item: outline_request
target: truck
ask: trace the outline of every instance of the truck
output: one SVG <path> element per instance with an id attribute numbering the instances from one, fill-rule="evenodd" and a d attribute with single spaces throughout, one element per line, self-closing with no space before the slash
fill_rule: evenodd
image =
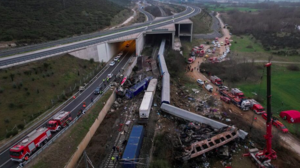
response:
<path id="1" fill-rule="evenodd" d="M 205 89 L 209 91 L 210 92 L 214 91 L 213 90 L 213 88 L 210 84 L 206 84 L 205 87 Z"/>
<path id="2" fill-rule="evenodd" d="M 265 113 L 265 110 L 263 106 L 255 100 L 253 99 L 249 99 L 250 103 L 250 108 L 253 112 L 257 114 L 261 114 Z"/>
<path id="3" fill-rule="evenodd" d="M 210 81 L 217 86 L 221 86 L 223 84 L 221 79 L 219 77 L 212 75 L 214 76 L 210 76 Z"/>
<path id="4" fill-rule="evenodd" d="M 219 90 L 220 95 L 227 97 L 231 100 L 232 103 L 244 111 L 248 111 L 250 108 L 251 104 L 249 100 L 245 99 L 241 99 L 230 92 L 224 89 L 220 89 L 222 90 Z"/>
<path id="5" fill-rule="evenodd" d="M 149 76 L 147 77 L 138 83 L 133 86 L 129 89 L 127 90 L 125 95 L 127 99 L 130 99 L 137 95 L 141 92 L 145 90 L 147 87 L 149 82 L 152 78 L 153 77 Z"/>
<path id="6" fill-rule="evenodd" d="M 237 97 L 236 97 L 232 99 L 231 98 L 231 102 L 242 110 L 244 111 L 248 111 L 250 108 L 250 101 L 246 99 L 241 99 Z"/>
<path id="7" fill-rule="evenodd" d="M 72 120 L 71 113 L 67 111 L 61 111 L 59 112 L 52 117 L 52 119 L 47 122 L 47 128 L 52 132 L 57 132 L 61 130 L 63 128 L 69 125 L 69 122 L 73 121 Z"/>
<path id="8" fill-rule="evenodd" d="M 139 109 L 139 113 L 140 119 L 148 119 L 149 117 L 149 113 L 150 115 L 151 108 L 153 101 L 153 94 L 154 96 L 153 92 L 145 92 L 142 102 Z"/>
<path id="9" fill-rule="evenodd" d="M 19 162 L 27 161 L 32 154 L 39 148 L 46 144 L 47 142 L 51 137 L 51 131 L 46 127 L 42 127 L 38 129 L 33 131 L 26 136 L 25 139 L 24 139 L 17 144 L 12 147 L 9 152 L 10 152 L 10 156 L 12 161 Z"/>
<path id="10" fill-rule="evenodd" d="M 154 96 L 155 94 L 157 83 L 157 79 L 151 79 L 147 88 L 147 92 L 152 92 L 153 94 Z"/>
<path id="11" fill-rule="evenodd" d="M 244 99 L 245 97 L 243 92 L 237 88 L 232 88 L 231 91 L 232 94 L 240 98 L 240 99 Z"/>
<path id="12" fill-rule="evenodd" d="M 131 132 L 125 149 L 121 159 L 122 168 L 136 168 L 139 163 L 139 156 L 142 145 L 144 134 L 144 129 L 142 125 L 134 125 Z"/>

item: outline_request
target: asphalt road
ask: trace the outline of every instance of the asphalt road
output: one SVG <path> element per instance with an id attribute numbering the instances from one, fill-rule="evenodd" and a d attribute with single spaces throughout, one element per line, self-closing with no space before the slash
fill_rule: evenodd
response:
<path id="1" fill-rule="evenodd" d="M 144 14 L 147 18 L 147 21 L 153 21 L 154 20 L 154 16 L 143 9 L 141 7 L 143 6 L 141 5 L 140 4 L 138 8 L 140 12 Z"/>
<path id="2" fill-rule="evenodd" d="M 172 23 L 173 23 L 173 20 L 165 21 L 174 17 L 174 22 L 176 22 L 193 16 L 197 14 L 201 11 L 200 8 L 192 7 L 188 7 L 187 10 L 182 13 L 174 16 L 170 16 L 163 19 L 158 20 L 137 25 L 133 25 L 131 26 L 102 33 L 101 35 L 119 32 L 118 34 L 113 34 L 86 41 L 82 41 L 75 44 L 71 44 L 64 46 L 52 48 L 48 50 L 44 51 L 37 51 L 39 52 L 25 54 L 19 57 L 8 57 L 0 59 L 0 67 L 4 67 L 16 63 L 38 59 L 52 55 L 57 55 L 61 54 L 66 53 L 71 50 L 74 50 L 102 42 L 112 39 L 117 38 L 128 35 L 141 32 L 145 30 L 153 29 L 159 27 Z M 18 48 L 9 52 L 4 53 L 0 53 L 2 57 L 3 56 L 14 53 L 20 52 L 24 52 L 45 47 L 45 44 L 36 45 L 31 47 L 25 48 Z M 54 44 L 62 42 L 66 42 L 71 40 L 75 41 L 78 40 L 77 38 L 83 39 L 83 37 L 77 37 L 76 39 L 70 38 L 72 39 L 67 39 L 60 41 Z M 187 15 L 180 18 L 178 15 Z M 92 35 L 88 35 L 85 37 L 90 37 Z M 49 43 L 48 47 L 52 45 Z M 92 36 L 92 37 L 96 37 L 97 35 Z M 130 29 L 126 31 L 125 29 Z M 193 12 L 193 8 L 195 9 Z"/>
<path id="3" fill-rule="evenodd" d="M 125 64 L 133 53 L 135 53 L 135 46 L 134 42 L 127 50 L 129 51 L 124 51 L 124 56 L 121 57 L 121 61 L 112 67 L 110 67 L 101 74 L 98 79 L 88 86 L 86 90 L 81 93 L 82 94 L 62 109 L 66 111 L 71 111 L 73 117 L 75 117 L 82 106 L 83 101 L 84 103 L 85 101 L 88 106 L 91 102 L 91 96 L 93 96 L 93 92 L 96 87 L 102 84 L 102 80 L 110 73 L 117 74 L 119 71 Z M 44 51 L 33 54 L 29 54 L 21 57 L 9 58 L 4 61 L 0 61 L 0 66 L 6 65 L 8 63 L 14 63 L 20 61 L 42 57 L 44 57 L 50 54 L 55 54 L 66 51 L 68 50 L 90 45 L 111 39 L 143 31 L 145 30 L 144 26 L 143 28 L 139 28 L 125 32 L 121 32 L 120 34 L 114 35 L 110 35 L 110 36 L 83 42 L 49 50 L 50 51 Z M 149 23 L 147 29 L 151 29 L 175 22 L 191 17 L 201 12 L 201 9 L 196 7 L 189 7 L 186 11 L 180 14 L 175 15 L 174 16 L 187 14 L 189 15 L 183 17 L 164 22 L 165 23 L 158 23 L 162 21 L 160 20 L 155 22 Z M 10 161 L 9 150 L 11 147 L 6 148 L 0 155 L 0 168 L 12 168 L 17 167 L 17 163 Z M 46 44 L 44 44 L 33 46 L 33 48 L 37 47 L 38 48 Z M 162 20 L 170 19 L 170 18 L 174 17 L 173 15 Z M 136 27 L 134 26 L 124 27 L 127 29 L 131 27 Z M 24 49 L 28 50 L 30 47 Z M 192 13 L 192 9 L 195 9 Z M 156 23 L 159 24 L 152 25 Z M 67 40 L 69 39 L 64 39 Z M 42 125 L 39 126 L 38 128 Z"/>
<path id="4" fill-rule="evenodd" d="M 162 20 L 156 21 L 151 22 L 154 18 L 150 21 L 145 22 L 142 24 L 137 25 L 133 25 L 125 27 L 99 32 L 101 31 L 88 34 L 77 36 L 72 37 L 43 43 L 28 46 L 16 48 L 9 49 L 0 51 L 0 57 L 4 57 L 18 54 L 33 51 L 39 50 L 43 49 L 57 46 L 74 42 L 76 42 L 84 40 L 111 34 L 128 30 L 149 25 L 152 23 L 153 24 L 166 20 L 170 19 L 172 17 L 169 17 Z M 175 16 L 179 16 L 184 15 L 192 11 L 191 7 L 185 11 L 181 13 L 175 15 Z M 117 37 L 121 37 L 125 34 L 119 34 L 121 35 L 111 37 L 110 39 Z M 125 35 L 127 35 L 135 33 L 136 32 L 126 33 Z M 147 12 L 150 16 L 149 17 L 153 16 Z M 139 32 L 142 30 L 138 31 Z M 83 46 L 85 45 L 80 45 Z"/>
<path id="5" fill-rule="evenodd" d="M 126 63 L 130 57 L 131 55 L 135 53 L 135 45 L 133 42 L 130 47 L 128 49 L 124 50 L 124 55 L 120 58 L 120 62 L 115 64 L 114 66 L 109 66 L 109 68 L 104 71 L 99 77 L 98 79 L 97 79 L 91 84 L 78 96 L 75 99 L 62 109 L 62 111 L 70 111 L 73 119 L 74 118 L 75 118 L 80 109 L 82 108 L 83 102 L 85 102 L 87 106 L 91 103 L 91 97 L 96 97 L 93 93 L 93 92 L 97 86 L 102 86 L 100 87 L 105 88 L 103 85 L 103 79 L 106 79 L 107 75 L 111 73 L 115 75 L 119 72 Z M 0 167 L 3 168 L 13 168 L 18 167 L 19 163 L 11 161 L 10 162 L 9 150 L 12 146 L 10 147 L 0 154 Z M 39 126 L 38 127 L 38 128 L 44 126 L 45 126 L 46 122 Z"/>

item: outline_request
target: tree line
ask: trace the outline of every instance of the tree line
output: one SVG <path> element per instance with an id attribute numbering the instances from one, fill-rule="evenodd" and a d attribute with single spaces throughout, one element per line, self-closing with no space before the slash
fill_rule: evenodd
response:
<path id="1" fill-rule="evenodd" d="M 240 12 L 236 10 L 228 11 L 226 16 L 223 17 L 225 23 L 227 23 L 233 34 L 237 35 L 252 34 L 256 39 L 260 40 L 265 49 L 270 50 L 277 50 L 289 48 L 294 49 L 291 54 L 299 54 L 294 51 L 300 47 L 300 31 L 296 26 L 300 21 L 300 8 L 294 7 L 285 7 L 273 6 L 273 8 L 263 10 L 257 13 L 244 12 Z"/>
<path id="2" fill-rule="evenodd" d="M 122 10 L 125 8 L 108 0 L 42 0 L 44 1 L 36 0 L 0 0 L 0 41 L 16 41 L 16 43 L 20 45 L 24 43 L 30 44 L 31 43 L 37 43 L 82 34 L 91 32 L 102 29 L 110 25 L 111 19 Z M 130 0 L 124 0 L 124 2 L 130 2 Z"/>

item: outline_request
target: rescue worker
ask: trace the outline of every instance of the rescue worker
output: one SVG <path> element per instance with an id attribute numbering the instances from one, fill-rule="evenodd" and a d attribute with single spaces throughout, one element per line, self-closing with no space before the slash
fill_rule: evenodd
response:
<path id="1" fill-rule="evenodd" d="M 108 83 L 109 79 L 107 76 L 107 81 Z"/>
<path id="2" fill-rule="evenodd" d="M 100 94 L 103 94 L 103 91 L 101 89 Z"/>
<path id="3" fill-rule="evenodd" d="M 83 103 L 83 108 L 87 107 L 86 106 L 86 103 L 84 101 Z"/>
<path id="4" fill-rule="evenodd" d="M 94 97 L 91 97 L 91 101 L 92 103 L 94 99 L 92 98 Z"/>
<path id="5" fill-rule="evenodd" d="M 74 95 L 73 98 L 74 99 L 77 97 Z"/>
<path id="6" fill-rule="evenodd" d="M 105 82 L 105 79 L 103 79 L 103 82 Z"/>
<path id="7" fill-rule="evenodd" d="M 120 62 L 119 58 L 118 61 L 119 62 Z"/>
<path id="8" fill-rule="evenodd" d="M 115 157 L 113 155 L 112 158 L 111 158 L 113 162 L 114 164 L 115 162 Z"/>

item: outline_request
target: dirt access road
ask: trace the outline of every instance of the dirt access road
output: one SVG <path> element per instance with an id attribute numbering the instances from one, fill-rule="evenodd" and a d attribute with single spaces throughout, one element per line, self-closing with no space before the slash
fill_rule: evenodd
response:
<path id="1" fill-rule="evenodd" d="M 266 126 L 266 122 L 262 117 L 255 114 L 251 111 L 244 112 L 234 105 L 232 104 L 227 104 L 223 102 L 223 105 L 233 113 L 240 115 L 243 121 L 248 123 L 250 125 L 253 120 L 254 116 L 257 116 L 257 120 L 253 121 L 253 126 L 258 129 L 262 129 L 265 130 Z M 295 152 L 300 156 L 300 144 L 298 139 L 291 134 L 290 133 L 286 134 L 285 134 L 281 132 L 275 127 L 273 127 L 274 132 L 279 135 L 283 144 L 288 147 Z M 187 73 L 190 77 L 194 78 L 196 83 L 197 78 L 198 79 L 210 81 L 203 74 L 196 70 L 192 71 L 194 72 L 189 72 Z M 200 64 L 204 61 L 202 57 L 197 57 L 196 59 L 191 65 L 192 68 L 196 67 L 196 69 L 198 68 Z M 223 37 L 219 38 L 220 43 L 221 42 L 225 40 L 225 37 L 231 38 L 230 34 L 228 30 L 229 29 L 225 29 L 221 28 L 224 35 Z M 217 87 L 216 85 L 210 84 L 214 87 L 212 95 L 216 97 L 215 98 L 219 99 L 220 97 L 219 93 L 216 91 Z M 220 52 L 219 57 L 225 50 L 225 46 L 221 46 L 219 50 Z M 224 26 L 224 25 L 222 21 L 219 17 L 219 13 L 218 12 L 217 17 L 220 21 L 222 27 Z M 209 48 L 209 46 L 205 45 L 204 47 L 205 49 Z"/>

